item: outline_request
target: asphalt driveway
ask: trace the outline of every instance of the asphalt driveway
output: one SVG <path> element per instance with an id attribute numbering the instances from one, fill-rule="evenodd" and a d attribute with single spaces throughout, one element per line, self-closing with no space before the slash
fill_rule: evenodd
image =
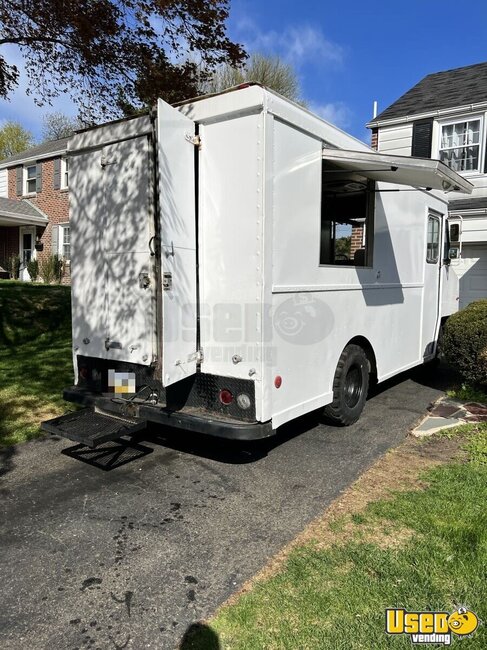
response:
<path id="1" fill-rule="evenodd" d="M 314 414 L 285 427 L 271 442 L 235 444 L 166 430 L 153 434 L 130 449 L 111 444 L 106 449 L 84 452 L 66 441 L 48 439 L 0 451 L 1 534 L 0 575 L 1 584 L 0 647 L 5 650 L 75 649 L 88 648 L 115 649 L 176 648 L 190 623 L 206 617 L 239 587 L 387 449 L 398 444 L 440 391 L 426 372 L 414 372 L 388 383 L 369 401 L 359 423 L 346 429 L 324 426 Z"/>

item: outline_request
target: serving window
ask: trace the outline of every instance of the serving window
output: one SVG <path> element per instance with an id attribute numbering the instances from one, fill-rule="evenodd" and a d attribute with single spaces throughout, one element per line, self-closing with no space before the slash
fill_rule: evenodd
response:
<path id="1" fill-rule="evenodd" d="M 375 183 L 360 175 L 352 172 L 346 172 L 335 169 L 324 161 L 322 181 L 321 222 L 320 253 L 320 265 L 336 265 L 366 267 L 372 265 L 373 231 Z"/>

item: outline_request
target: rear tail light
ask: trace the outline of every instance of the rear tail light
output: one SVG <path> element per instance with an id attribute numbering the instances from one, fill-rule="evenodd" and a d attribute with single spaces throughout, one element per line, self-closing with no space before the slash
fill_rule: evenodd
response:
<path id="1" fill-rule="evenodd" d="M 221 403 L 224 405 L 228 405 L 233 402 L 233 397 L 232 393 L 228 390 L 226 389 L 222 389 L 219 394 L 219 398 Z"/>
<path id="2" fill-rule="evenodd" d="M 84 366 L 79 369 L 79 375 L 82 379 L 87 380 L 89 375 L 89 371 L 87 367 Z"/>

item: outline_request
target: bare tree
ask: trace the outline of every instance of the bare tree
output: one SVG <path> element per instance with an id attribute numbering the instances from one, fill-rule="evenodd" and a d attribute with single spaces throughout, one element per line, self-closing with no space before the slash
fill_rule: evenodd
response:
<path id="1" fill-rule="evenodd" d="M 248 82 L 258 82 L 294 101 L 299 101 L 300 88 L 297 74 L 292 66 L 276 56 L 268 56 L 260 54 L 252 54 L 245 65 L 235 66 L 226 64 L 217 69 L 208 82 L 203 82 L 203 88 L 206 93 L 220 92 L 227 88 Z"/>
<path id="2" fill-rule="evenodd" d="M 42 135 L 43 141 L 55 140 L 70 136 L 78 129 L 82 128 L 83 125 L 79 119 L 68 116 L 60 112 L 52 112 L 44 115 L 43 120 Z"/>

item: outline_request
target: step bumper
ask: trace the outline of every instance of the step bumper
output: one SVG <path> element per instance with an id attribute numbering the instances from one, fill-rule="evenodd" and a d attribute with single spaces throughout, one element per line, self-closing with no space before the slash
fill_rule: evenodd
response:
<path id="1" fill-rule="evenodd" d="M 172 411 L 162 407 L 130 402 L 130 416 L 145 423 L 157 424 L 226 439 L 241 440 L 257 440 L 270 437 L 275 434 L 271 421 L 263 422 L 243 422 L 215 415 L 197 408 Z M 122 411 L 123 405 L 76 387 L 70 387 L 63 391 L 64 400 L 84 405 L 97 405 L 104 411 L 119 417 L 127 417 Z M 43 430 L 49 430 L 42 425 Z M 56 435 L 64 435 L 62 432 Z"/>
<path id="2" fill-rule="evenodd" d="M 92 448 L 109 441 L 119 439 L 125 436 L 130 436 L 146 428 L 146 422 L 139 418 L 115 416 L 111 414 L 102 412 L 94 408 L 89 407 L 77 411 L 68 413 L 41 423 L 41 429 L 51 434 L 60 436 Z"/>

